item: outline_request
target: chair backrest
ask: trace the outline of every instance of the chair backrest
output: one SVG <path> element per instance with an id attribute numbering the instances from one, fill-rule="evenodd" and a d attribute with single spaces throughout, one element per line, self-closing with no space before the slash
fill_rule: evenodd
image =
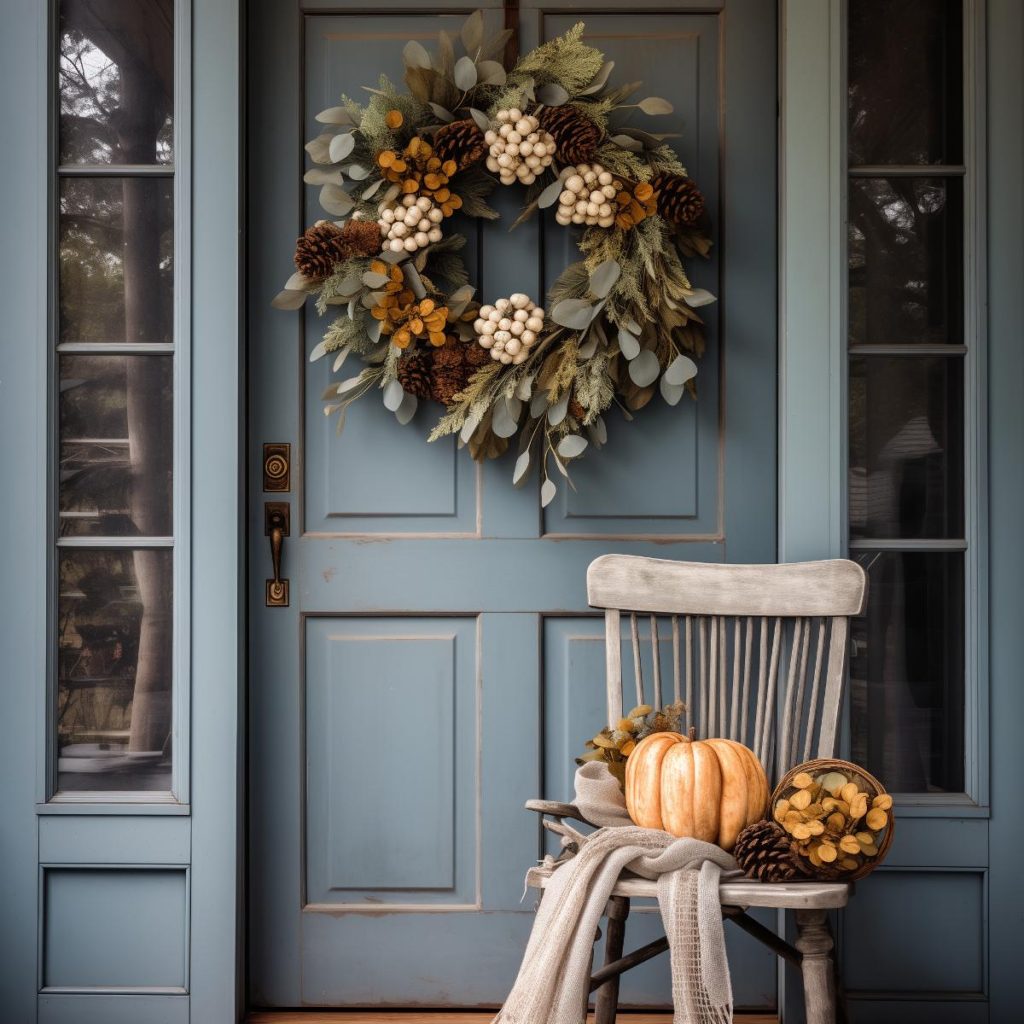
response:
<path id="1" fill-rule="evenodd" d="M 740 565 L 692 563 L 624 555 L 605 555 L 590 563 L 587 576 L 588 603 L 605 610 L 607 709 L 612 726 L 622 717 L 624 689 L 622 646 L 627 621 L 635 702 L 659 707 L 672 701 L 685 701 L 683 729 L 696 728 L 698 737 L 722 736 L 738 740 L 753 749 L 772 779 L 799 761 L 835 755 L 848 645 L 848 618 L 863 613 L 867 588 L 865 572 L 857 563 L 843 559 L 775 565 Z"/>

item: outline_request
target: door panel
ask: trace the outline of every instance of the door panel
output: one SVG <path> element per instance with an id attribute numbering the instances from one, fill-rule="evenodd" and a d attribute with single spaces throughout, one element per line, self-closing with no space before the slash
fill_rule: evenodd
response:
<path id="1" fill-rule="evenodd" d="M 264 2 L 252 7 L 250 30 L 250 183 L 251 529 L 250 984 L 253 1005 L 497 1005 L 512 984 L 532 921 L 533 898 L 522 901 L 522 876 L 544 849 L 540 826 L 521 806 L 531 796 L 567 797 L 575 755 L 604 717 L 600 622 L 586 608 L 585 571 L 592 558 L 611 550 L 713 561 L 774 559 L 774 385 L 774 303 L 774 225 L 771 202 L 721 232 L 729 188 L 774 186 L 774 6 L 745 0 L 715 14 L 657 2 L 644 14 L 601 2 L 587 21 L 595 42 L 615 61 L 617 81 L 645 79 L 645 91 L 673 101 L 681 155 L 707 194 L 722 252 L 694 271 L 695 282 L 723 297 L 708 317 L 708 350 L 700 365 L 699 400 L 670 409 L 657 399 L 630 424 L 611 422 L 609 446 L 573 475 L 578 488 L 541 512 L 535 483 L 513 490 L 508 458 L 478 468 L 451 440 L 423 443 L 440 407 L 424 407 L 405 429 L 373 400 L 354 405 L 339 439 L 318 398 L 331 378 L 329 361 L 307 362 L 324 324 L 311 311 L 286 315 L 267 308 L 295 237 L 319 212 L 314 191 L 300 189 L 301 144 L 316 132 L 314 113 L 386 73 L 401 79 L 401 48 L 410 37 L 429 45 L 440 27 L 456 31 L 465 13 L 453 5 L 408 4 L 396 14 Z M 484 299 L 521 290 L 540 296 L 573 254 L 567 234 L 537 217 L 510 233 L 523 193 L 515 187 L 494 193 L 502 222 L 468 225 L 470 275 Z M 263 532 L 263 501 L 269 498 L 292 503 L 292 534 L 284 543 L 284 573 L 291 581 L 291 607 L 264 607 L 270 550 Z M 737 1003 L 770 1009 L 775 1003 L 774 960 L 739 933 L 731 937 Z M 292 443 L 292 493 L 258 494 L 262 442 Z M 576 12 L 523 4 L 522 49 L 568 29 Z M 659 960 L 626 980 L 622 997 L 637 1006 L 670 1001 L 665 962 Z M 629 945 L 653 939 L 658 915 L 639 909 L 629 928 Z M 733 387 L 743 404 L 727 427 Z M 762 305 L 753 327 L 745 311 Z"/>

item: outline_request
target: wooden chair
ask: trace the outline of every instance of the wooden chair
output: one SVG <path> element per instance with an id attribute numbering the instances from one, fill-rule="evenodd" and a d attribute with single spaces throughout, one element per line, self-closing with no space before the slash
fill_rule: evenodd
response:
<path id="1" fill-rule="evenodd" d="M 759 756 L 771 781 L 800 760 L 835 755 L 846 664 L 849 617 L 863 613 L 867 580 L 861 567 L 847 559 L 777 565 L 737 565 L 690 563 L 623 555 L 605 555 L 590 564 L 587 577 L 588 604 L 605 610 L 607 722 L 617 723 L 623 712 L 622 645 L 628 635 L 635 691 L 626 702 L 660 707 L 670 685 L 672 699 L 686 701 L 685 728 L 695 727 L 701 737 L 722 736 L 742 741 Z M 772 884 L 737 879 L 719 887 L 724 915 L 802 971 L 807 1024 L 834 1024 L 836 1011 L 832 942 L 826 911 L 846 905 L 851 887 L 844 883 L 803 882 Z M 625 924 L 633 897 L 656 897 L 656 882 L 625 876 L 615 886 L 606 913 L 605 964 L 592 973 L 590 991 L 596 991 L 596 1024 L 615 1024 L 620 974 L 668 949 L 665 937 L 623 956 Z M 798 938 L 794 947 L 745 913 L 751 907 L 795 909 Z M 574 805 L 533 799 L 526 808 L 560 819 L 586 821 Z M 550 864 L 530 870 L 528 884 L 543 891 L 553 870 Z M 662 664 L 669 660 L 671 679 Z"/>

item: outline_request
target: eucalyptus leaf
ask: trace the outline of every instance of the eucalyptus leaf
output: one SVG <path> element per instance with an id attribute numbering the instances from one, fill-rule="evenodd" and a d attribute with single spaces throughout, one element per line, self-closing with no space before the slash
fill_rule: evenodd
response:
<path id="1" fill-rule="evenodd" d="M 354 124 L 352 116 L 348 109 L 340 106 L 336 106 L 324 110 L 318 113 L 315 118 L 319 123 L 334 125 L 350 126 Z"/>
<path id="2" fill-rule="evenodd" d="M 352 181 L 362 181 L 369 175 L 370 170 L 364 166 L 357 163 L 352 163 L 346 168 L 346 172 Z"/>
<path id="3" fill-rule="evenodd" d="M 453 78 L 456 86 L 465 93 L 475 86 L 477 82 L 477 68 L 472 58 L 468 56 L 463 56 L 456 62 L 453 74 Z"/>
<path id="4" fill-rule="evenodd" d="M 469 442 L 480 422 L 481 418 L 480 414 L 470 414 L 464 423 L 460 432 L 460 439 L 464 445 Z"/>
<path id="5" fill-rule="evenodd" d="M 304 304 L 308 293 L 305 291 L 289 290 L 281 290 L 274 298 L 271 302 L 272 307 L 283 310 L 293 310 L 301 308 Z"/>
<path id="6" fill-rule="evenodd" d="M 411 263 L 407 263 L 402 266 L 403 273 L 407 287 L 413 291 L 415 298 L 419 301 L 426 297 L 426 290 L 419 273 Z"/>
<path id="7" fill-rule="evenodd" d="M 515 390 L 515 396 L 522 401 L 529 401 L 531 398 L 534 375 L 530 373 L 521 379 L 518 383 Z M 531 407 L 530 414 L 533 415 L 532 406 L 531 402 Z"/>
<path id="8" fill-rule="evenodd" d="M 590 317 L 591 321 L 595 321 L 607 302 L 607 298 L 603 298 L 593 306 Z"/>
<path id="9" fill-rule="evenodd" d="M 692 308 L 696 308 L 716 302 L 718 298 L 705 289 L 693 289 L 684 293 L 686 303 Z"/>
<path id="10" fill-rule="evenodd" d="M 639 101 L 637 105 L 642 112 L 648 115 L 664 115 L 673 113 L 674 109 L 673 105 L 667 100 L 663 98 L 654 96 L 655 97 L 647 97 Z"/>
<path id="11" fill-rule="evenodd" d="M 382 323 L 378 320 L 372 319 L 366 328 L 366 333 L 369 340 L 373 343 L 377 343 L 380 339 Z"/>
<path id="12" fill-rule="evenodd" d="M 328 212 L 337 216 L 344 216 L 354 207 L 354 201 L 344 189 L 337 185 L 331 184 L 324 184 L 321 189 L 319 199 L 321 206 Z"/>
<path id="13" fill-rule="evenodd" d="M 665 371 L 664 379 L 669 385 L 680 386 L 697 375 L 698 369 L 693 360 L 680 353 L 670 364 Z"/>
<path id="14" fill-rule="evenodd" d="M 344 278 L 338 287 L 339 294 L 347 296 L 355 296 L 361 291 L 363 282 L 361 276 L 357 272 L 352 272 Z"/>
<path id="15" fill-rule="evenodd" d="M 590 359 L 595 353 L 598 345 L 599 339 L 595 332 L 591 332 L 586 342 L 579 347 L 578 352 L 578 356 L 582 359 Z"/>
<path id="16" fill-rule="evenodd" d="M 384 183 L 384 179 L 381 178 L 372 183 L 362 194 L 361 197 L 364 201 L 368 200 L 377 193 Z"/>
<path id="17" fill-rule="evenodd" d="M 589 290 L 597 297 L 603 299 L 607 297 L 611 289 L 620 277 L 622 267 L 615 259 L 607 259 L 597 266 L 590 276 L 589 283 Z"/>
<path id="18" fill-rule="evenodd" d="M 536 419 L 545 414 L 549 404 L 548 396 L 548 392 L 542 390 L 535 392 L 530 400 L 530 414 L 531 418 Z"/>
<path id="19" fill-rule="evenodd" d="M 310 354 L 309 359 L 310 363 L 316 361 L 327 354 L 326 342 L 322 340 L 314 347 Z"/>
<path id="20" fill-rule="evenodd" d="M 406 393 L 398 380 L 391 380 L 384 389 L 383 394 L 383 404 L 390 412 L 396 412 L 401 404 Z"/>
<path id="21" fill-rule="evenodd" d="M 518 423 L 507 403 L 503 400 L 499 400 L 495 405 L 491 423 L 491 428 L 497 437 L 506 438 L 513 436 L 518 428 Z"/>
<path id="22" fill-rule="evenodd" d="M 592 439 L 596 445 L 604 445 L 607 441 L 607 430 L 605 422 L 602 416 L 598 416 L 588 429 L 591 433 Z"/>
<path id="23" fill-rule="evenodd" d="M 449 123 L 455 120 L 455 115 L 450 112 L 446 107 L 434 102 L 430 102 L 429 105 L 434 114 L 442 121 L 446 123 Z"/>
<path id="24" fill-rule="evenodd" d="M 630 151 L 639 153 L 644 149 L 643 144 L 639 141 L 625 134 L 618 134 L 611 137 L 611 142 L 619 147 Z"/>
<path id="25" fill-rule="evenodd" d="M 480 83 L 484 85 L 501 86 L 505 84 L 507 79 L 507 74 L 504 67 L 500 62 L 492 60 L 486 60 L 480 62 L 477 67 Z"/>
<path id="26" fill-rule="evenodd" d="M 546 479 L 542 485 L 540 493 L 541 507 L 544 508 L 548 506 L 557 494 L 557 488 L 555 484 L 551 479 Z"/>
<path id="27" fill-rule="evenodd" d="M 577 457 L 582 454 L 588 445 L 587 439 L 577 434 L 569 434 L 562 438 L 557 447 L 557 451 L 560 456 L 567 459 Z"/>
<path id="28" fill-rule="evenodd" d="M 536 91 L 536 97 L 537 101 L 548 106 L 560 106 L 565 104 L 569 99 L 569 93 L 561 84 L 550 82 L 539 87 Z"/>
<path id="29" fill-rule="evenodd" d="M 427 69 L 431 68 L 431 60 L 428 51 L 424 48 L 422 44 L 415 40 L 410 40 L 406 44 L 402 52 L 403 60 L 406 65 L 410 67 L 417 67 Z"/>
<path id="30" fill-rule="evenodd" d="M 353 133 L 349 132 L 339 134 L 333 137 L 329 144 L 329 155 L 332 161 L 336 163 L 342 161 L 350 155 L 354 148 L 355 144 L 355 138 Z"/>
<path id="31" fill-rule="evenodd" d="M 565 187 L 562 179 L 557 179 L 544 188 L 538 198 L 537 203 L 540 208 L 547 208 L 556 203 L 558 199 Z"/>
<path id="32" fill-rule="evenodd" d="M 315 185 L 334 184 L 339 186 L 343 183 L 344 175 L 340 169 L 315 168 L 311 168 L 304 173 L 303 178 L 304 183 L 311 185 Z"/>
<path id="33" fill-rule="evenodd" d="M 661 377 L 659 384 L 661 394 L 666 403 L 671 406 L 677 405 L 685 391 L 685 386 L 673 384 L 668 381 L 667 374 Z"/>
<path id="34" fill-rule="evenodd" d="M 315 283 L 300 272 L 296 272 L 291 275 L 284 286 L 284 290 L 308 290 L 310 286 Z"/>
<path id="35" fill-rule="evenodd" d="M 355 389 L 363 383 L 363 375 L 361 372 L 359 375 L 346 379 L 339 384 L 337 390 L 338 395 L 343 395 Z"/>
<path id="36" fill-rule="evenodd" d="M 638 339 L 624 328 L 620 328 L 618 335 L 618 342 L 619 348 L 623 356 L 628 360 L 634 360 L 640 353 L 640 343 Z"/>
<path id="37" fill-rule="evenodd" d="M 660 365 L 656 354 L 648 349 L 641 353 L 628 364 L 630 378 L 639 387 L 645 387 L 653 383 L 658 377 L 660 370 Z"/>
<path id="38" fill-rule="evenodd" d="M 314 162 L 320 164 L 326 164 L 330 162 L 329 151 L 329 144 L 334 134 L 333 132 L 324 132 L 314 139 L 306 143 L 304 148 Z"/>
<path id="39" fill-rule="evenodd" d="M 332 365 L 332 372 L 337 372 L 341 367 L 351 352 L 351 348 L 348 344 L 339 349 Z"/>
<path id="40" fill-rule="evenodd" d="M 555 323 L 568 328 L 579 330 L 585 329 L 591 321 L 593 305 L 590 301 L 583 299 L 564 299 L 555 305 L 551 312 L 551 316 Z"/>
<path id="41" fill-rule="evenodd" d="M 524 481 L 527 472 L 530 466 L 531 456 L 529 449 L 521 453 L 517 459 L 515 465 L 512 480 L 514 486 L 517 486 Z"/>
<path id="42" fill-rule="evenodd" d="M 400 405 L 395 411 L 395 416 L 400 425 L 404 426 L 410 422 L 417 411 L 418 405 L 418 401 L 415 395 L 403 392 L 403 397 Z"/>
<path id="43" fill-rule="evenodd" d="M 642 327 L 632 318 L 626 318 L 623 322 L 623 326 L 631 333 L 638 336 L 642 333 Z"/>
<path id="44" fill-rule="evenodd" d="M 480 130 L 485 132 L 491 129 L 491 122 L 483 112 L 475 108 L 470 108 L 469 111 L 472 119 Z"/>
<path id="45" fill-rule="evenodd" d="M 399 196 L 402 187 L 396 183 L 392 183 L 388 188 L 382 197 L 381 201 L 385 203 L 389 203 Z"/>
<path id="46" fill-rule="evenodd" d="M 484 26 L 482 12 L 477 10 L 467 17 L 460 30 L 460 38 L 468 54 L 475 54 L 483 43 Z"/>
<path id="47" fill-rule="evenodd" d="M 586 88 L 580 91 L 579 95 L 592 95 L 603 89 L 615 65 L 613 61 L 606 61 Z"/>
<path id="48" fill-rule="evenodd" d="M 361 280 L 363 284 L 372 289 L 378 289 L 384 287 L 390 280 L 388 276 L 374 271 L 367 271 L 362 275 Z"/>
<path id="49" fill-rule="evenodd" d="M 547 417 L 548 421 L 551 426 L 557 426 L 564 420 L 568 409 L 569 395 L 567 392 L 562 398 L 548 408 L 547 413 Z"/>

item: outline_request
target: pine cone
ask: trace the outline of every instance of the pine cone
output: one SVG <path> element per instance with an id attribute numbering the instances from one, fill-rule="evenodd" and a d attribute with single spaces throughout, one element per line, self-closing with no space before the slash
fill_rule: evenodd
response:
<path id="1" fill-rule="evenodd" d="M 342 229 L 342 239 L 346 244 L 347 248 L 346 259 L 353 256 L 364 257 L 376 256 L 381 250 L 383 242 L 381 231 L 375 220 L 357 220 L 353 219 L 347 222 Z"/>
<path id="2" fill-rule="evenodd" d="M 413 350 L 402 357 L 397 364 L 397 378 L 404 391 L 417 397 L 425 399 L 431 397 L 434 380 L 431 353 L 427 351 L 419 351 Z"/>
<path id="3" fill-rule="evenodd" d="M 693 225 L 700 219 L 705 209 L 704 198 L 692 180 L 682 175 L 662 173 L 656 176 L 651 182 L 657 197 L 657 212 L 672 224 Z"/>
<path id="4" fill-rule="evenodd" d="M 733 853 L 738 865 L 748 877 L 764 882 L 780 882 L 789 880 L 803 873 L 799 855 L 794 848 L 794 844 L 784 830 L 776 822 L 766 819 L 754 823 L 743 829 L 738 836 Z"/>
<path id="5" fill-rule="evenodd" d="M 483 133 L 472 119 L 466 119 L 443 125 L 434 135 L 434 154 L 443 162 L 450 160 L 455 161 L 460 171 L 479 161 L 484 155 L 487 149 Z"/>
<path id="6" fill-rule="evenodd" d="M 600 127 L 580 112 L 576 107 L 566 104 L 561 106 L 544 107 L 538 115 L 541 128 L 549 133 L 555 140 L 557 157 L 560 163 L 574 165 L 591 162 L 594 158 L 602 136 Z"/>
<path id="7" fill-rule="evenodd" d="M 335 265 L 344 262 L 351 251 L 341 228 L 328 221 L 319 221 L 312 226 L 297 240 L 294 261 L 296 267 L 300 273 L 314 280 L 322 280 L 332 273 Z"/>
<path id="8" fill-rule="evenodd" d="M 453 399 L 456 394 L 465 388 L 475 368 L 464 365 L 456 367 L 444 367 L 437 370 L 434 375 L 431 397 L 442 404 L 447 406 Z"/>

